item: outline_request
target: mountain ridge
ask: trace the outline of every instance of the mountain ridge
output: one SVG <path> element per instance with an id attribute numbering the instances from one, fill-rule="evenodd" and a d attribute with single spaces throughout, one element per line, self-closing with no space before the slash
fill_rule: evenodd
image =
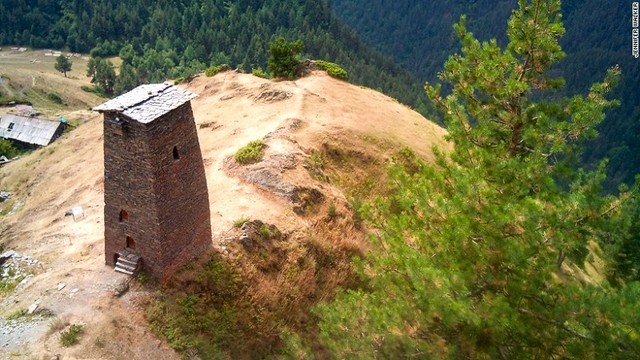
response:
<path id="1" fill-rule="evenodd" d="M 366 47 L 355 33 L 331 15 L 329 1 L 306 1 L 198 0 L 163 1 L 157 2 L 128 0 L 124 1 L 104 0 L 88 2 L 78 0 L 67 2 L 48 2 L 34 6 L 25 1 L 10 5 L 0 4 L 0 44 L 18 44 L 37 48 L 50 47 L 78 52 L 89 52 L 96 57 L 111 57 L 125 50 L 134 70 L 127 68 L 127 88 L 131 89 L 139 83 L 160 82 L 168 78 L 188 77 L 205 70 L 208 66 L 225 64 L 250 72 L 254 69 L 266 69 L 269 43 L 281 36 L 291 40 L 302 40 L 305 46 L 304 53 L 315 59 L 322 59 L 340 64 L 348 71 L 350 81 L 379 89 L 413 106 L 418 98 L 426 100 L 420 85 L 405 71 L 388 58 Z"/>

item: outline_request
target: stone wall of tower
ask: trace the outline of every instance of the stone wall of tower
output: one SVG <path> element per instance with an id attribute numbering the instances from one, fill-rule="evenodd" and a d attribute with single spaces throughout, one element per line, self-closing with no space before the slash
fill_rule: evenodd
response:
<path id="1" fill-rule="evenodd" d="M 114 112 L 105 113 L 104 127 L 105 173 L 105 259 L 107 264 L 114 265 L 115 253 L 127 246 L 127 236 L 135 242 L 135 253 L 142 257 L 144 268 L 157 278 L 165 279 L 182 263 L 195 253 L 211 243 L 211 233 L 209 203 L 204 167 L 191 107 L 188 101 L 180 107 L 146 124 L 125 117 Z M 121 221 L 121 210 L 126 211 L 127 219 Z"/>
<path id="2" fill-rule="evenodd" d="M 175 265 L 183 263 L 195 251 L 212 242 L 208 191 L 204 166 L 192 110 L 190 103 L 187 103 L 149 124 L 151 157 L 155 165 L 154 172 L 154 192 L 157 196 L 158 216 L 162 242 L 158 245 L 164 248 L 158 261 L 163 265 L 165 277 L 175 270 Z"/>
<path id="3" fill-rule="evenodd" d="M 157 224 L 158 220 L 158 213 L 156 203 L 156 196 L 153 190 L 153 182 L 154 166 L 150 160 L 146 126 L 116 113 L 104 113 L 104 160 L 105 170 L 104 193 L 105 207 L 104 211 L 105 233 L 105 262 L 110 265 L 115 265 L 115 256 L 116 252 L 126 247 L 127 236 L 131 237 L 135 242 L 137 253 L 151 253 L 150 244 L 144 239 L 153 239 L 159 236 Z M 123 210 L 127 215 L 125 219 L 120 219 Z"/>

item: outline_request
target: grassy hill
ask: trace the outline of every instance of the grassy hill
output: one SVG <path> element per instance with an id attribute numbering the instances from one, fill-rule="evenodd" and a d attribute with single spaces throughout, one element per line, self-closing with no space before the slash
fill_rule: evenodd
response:
<path id="1" fill-rule="evenodd" d="M 184 268 L 167 284 L 157 284 L 144 275 L 132 281 L 104 265 L 102 120 L 97 114 L 86 111 L 71 112 L 80 125 L 51 145 L 0 168 L 0 190 L 12 192 L 12 198 L 0 204 L 0 253 L 11 249 L 21 256 L 10 260 L 13 275 L 3 276 L 0 300 L 0 356 L 46 357 L 60 354 L 66 358 L 140 358 L 171 359 L 194 356 L 202 358 L 242 358 L 276 356 L 288 347 L 295 352 L 297 341 L 289 334 L 297 332 L 319 357 L 326 354 L 317 341 L 318 331 L 314 305 L 332 299 L 338 289 L 360 286 L 351 258 L 365 254 L 370 246 L 359 211 L 364 201 L 385 193 L 387 164 L 406 160 L 406 147 L 428 161 L 433 160 L 432 146 L 448 149 L 444 130 L 397 101 L 371 89 L 356 86 L 317 72 L 296 81 L 273 81 L 229 70 L 212 77 L 198 76 L 182 86 L 199 95 L 192 103 L 207 177 L 213 234 L 210 250 Z M 78 75 L 66 79 L 44 64 L 39 75 L 60 83 L 44 90 L 69 94 L 69 111 L 104 101 L 96 98 L 73 99 L 74 94 L 88 95 L 78 89 L 88 81 Z M 600 250 L 595 245 L 583 268 L 569 264 L 562 273 L 589 282 L 605 278 Z M 243 165 L 235 159 L 238 150 L 257 139 L 265 145 L 264 155 L 255 164 Z M 83 328 L 76 346 L 64 347 L 60 339 L 72 329 Z M 84 207 L 84 217 L 75 220 L 64 213 L 76 206 Z M 41 106 L 57 112 L 66 108 L 42 102 Z M 36 303 L 37 311 L 29 316 L 27 312 Z"/>
<path id="2" fill-rule="evenodd" d="M 132 282 L 103 264 L 103 168 L 101 119 L 96 113 L 75 112 L 80 126 L 48 147 L 33 152 L 0 169 L 0 189 L 13 193 L 10 201 L 1 203 L 0 248 L 28 256 L 33 265 L 21 265 L 28 280 L 0 296 L 0 326 L 11 334 L 0 336 L 0 354 L 28 356 L 61 354 L 66 358 L 179 358 L 170 346 L 184 354 L 198 353 L 204 358 L 223 356 L 242 358 L 278 353 L 284 345 L 282 331 L 298 331 L 313 339 L 316 319 L 309 309 L 316 303 L 331 298 L 338 287 L 355 285 L 350 257 L 364 253 L 369 245 L 357 211 L 362 201 L 385 191 L 386 166 L 407 146 L 426 159 L 432 159 L 431 146 L 447 147 L 443 139 L 444 130 L 396 101 L 373 90 L 352 85 L 319 72 L 295 81 L 273 81 L 230 71 L 211 77 L 200 76 L 184 86 L 200 96 L 192 102 L 207 176 L 214 236 L 210 251 L 183 271 L 165 288 L 144 277 Z M 47 70 L 43 64 L 41 76 L 58 80 L 57 92 L 72 96 L 65 101 L 83 107 L 97 102 L 78 89 L 88 81 L 75 73 L 68 79 Z M 259 139 L 267 146 L 262 160 L 252 165 L 240 165 L 233 157 L 240 147 Z M 60 344 L 61 335 L 75 324 L 84 327 L 77 346 L 66 348 Z M 6 321 L 12 314 L 20 314 L 37 299 L 42 312 Z M 64 213 L 73 207 L 82 206 L 86 217 L 75 221 Z M 248 222 L 251 241 L 240 242 L 244 222 Z M 20 332 L 18 324 L 33 324 L 29 332 Z"/>
<path id="3" fill-rule="evenodd" d="M 81 109 L 88 109 L 101 101 L 97 95 L 80 90 L 82 86 L 91 86 L 90 78 L 86 77 L 86 70 L 87 58 L 79 56 L 71 57 L 72 64 L 72 71 L 68 73 L 66 78 L 54 69 L 55 57 L 50 55 L 49 51 L 39 50 L 17 51 L 5 46 L 0 53 L 0 104 L 6 104 L 12 101 L 19 103 L 30 103 L 38 110 L 42 111 L 46 117 L 54 118 L 56 114 L 69 112 Z M 5 106 L 0 111 L 8 111 L 11 107 Z"/>

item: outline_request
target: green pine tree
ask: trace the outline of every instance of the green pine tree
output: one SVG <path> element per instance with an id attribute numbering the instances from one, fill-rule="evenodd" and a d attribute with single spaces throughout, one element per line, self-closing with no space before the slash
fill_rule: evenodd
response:
<path id="1" fill-rule="evenodd" d="M 268 70 L 272 77 L 292 79 L 296 76 L 297 67 L 299 63 L 298 56 L 302 51 L 304 47 L 303 43 L 299 40 L 291 42 L 286 41 L 283 37 L 279 37 L 274 41 L 269 44 Z"/>
<path id="2" fill-rule="evenodd" d="M 616 84 L 620 69 L 610 69 L 603 82 L 593 85 L 587 95 L 558 100 L 552 92 L 563 85 L 563 81 L 548 75 L 548 69 L 565 56 L 557 42 L 564 32 L 558 0 L 521 0 L 508 23 L 509 45 L 502 50 L 495 41 L 480 43 L 466 29 L 464 16 L 454 28 L 462 43 L 462 54 L 451 56 L 439 77 L 452 85 L 451 95 L 441 96 L 440 85 L 425 87 L 431 101 L 445 113 L 449 140 L 455 145 L 451 153 L 436 151 L 436 164 L 425 164 L 407 151 L 390 170 L 392 192 L 369 206 L 367 213 L 371 224 L 378 230 L 374 238 L 375 250 L 360 264 L 364 287 L 339 294 L 334 302 L 318 307 L 322 342 L 338 358 L 472 358 L 476 359 L 631 358 L 640 353 L 640 306 L 637 300 L 640 289 L 635 283 L 613 288 L 605 282 L 579 281 L 568 269 L 582 264 L 590 249 L 613 223 L 619 224 L 631 194 L 624 191 L 619 197 L 601 196 L 605 165 L 593 171 L 575 171 L 574 160 L 582 142 L 596 135 L 594 127 L 604 119 L 604 111 L 617 103 L 604 97 Z"/>

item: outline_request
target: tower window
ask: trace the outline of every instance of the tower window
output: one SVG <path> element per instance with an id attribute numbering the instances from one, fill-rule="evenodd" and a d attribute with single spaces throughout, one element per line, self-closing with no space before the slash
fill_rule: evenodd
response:
<path id="1" fill-rule="evenodd" d="M 14 127 L 15 123 L 11 122 L 8 127 L 8 131 L 11 131 Z"/>
<path id="2" fill-rule="evenodd" d="M 128 212 L 126 210 L 122 209 L 120 212 L 119 217 L 119 221 L 122 222 L 127 221 L 129 218 Z"/>
<path id="3" fill-rule="evenodd" d="M 177 146 L 174 146 L 173 149 L 173 156 L 174 160 L 178 160 L 180 157 L 179 152 Z"/>

